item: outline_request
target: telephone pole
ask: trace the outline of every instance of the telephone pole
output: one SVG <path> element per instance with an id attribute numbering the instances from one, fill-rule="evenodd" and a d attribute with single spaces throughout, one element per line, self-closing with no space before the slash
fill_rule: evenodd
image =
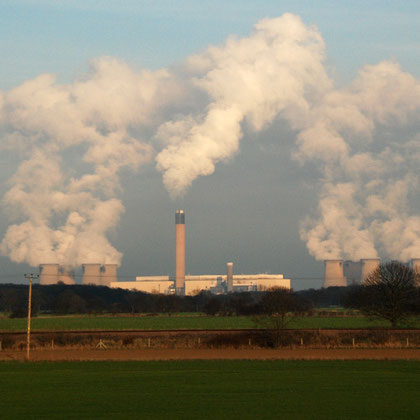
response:
<path id="1" fill-rule="evenodd" d="M 35 275 L 31 273 L 31 274 L 27 275 L 26 273 L 24 276 L 25 278 L 29 278 L 29 285 L 28 306 L 28 315 L 27 336 L 27 343 L 26 360 L 29 361 L 30 359 L 30 338 L 31 320 L 31 316 L 32 296 L 32 281 L 34 277 L 38 278 L 39 276 L 40 275 Z"/>

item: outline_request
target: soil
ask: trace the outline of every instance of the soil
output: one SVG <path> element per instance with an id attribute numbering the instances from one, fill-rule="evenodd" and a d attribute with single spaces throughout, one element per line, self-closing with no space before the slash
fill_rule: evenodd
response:
<path id="1" fill-rule="evenodd" d="M 75 361 L 108 360 L 122 361 L 135 360 L 141 361 L 160 360 L 231 360 L 235 359 L 264 360 L 286 359 L 305 360 L 363 360 L 420 360 L 420 349 L 322 349 L 312 349 L 308 348 L 298 349 L 242 349 L 224 348 L 222 349 L 135 349 L 115 350 L 99 349 L 95 350 L 89 349 L 84 350 L 64 349 L 58 349 L 32 350 L 30 356 L 31 361 Z M 26 351 L 10 351 L 2 350 L 0 354 L 0 361 L 25 360 Z"/>

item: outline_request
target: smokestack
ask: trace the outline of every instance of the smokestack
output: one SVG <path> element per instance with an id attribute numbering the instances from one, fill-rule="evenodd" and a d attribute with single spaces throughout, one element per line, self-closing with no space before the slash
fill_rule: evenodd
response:
<path id="1" fill-rule="evenodd" d="M 343 260 L 325 260 L 324 262 L 325 274 L 323 287 L 325 288 L 335 286 L 347 286 L 347 282 L 344 276 L 343 271 Z"/>
<path id="2" fill-rule="evenodd" d="M 228 293 L 233 291 L 233 262 L 228 262 L 227 265 L 227 291 Z"/>
<path id="3" fill-rule="evenodd" d="M 175 254 L 176 262 L 175 285 L 177 294 L 183 294 L 184 290 L 185 278 L 185 214 L 183 210 L 177 210 L 175 215 L 176 233 L 176 250 Z"/>
<path id="4" fill-rule="evenodd" d="M 86 284 L 100 285 L 101 283 L 101 265 L 99 264 L 83 264 L 82 267 L 83 267 L 83 271 L 82 284 L 88 285 Z"/>
<path id="5" fill-rule="evenodd" d="M 42 285 L 57 284 L 59 275 L 59 264 L 42 264 L 38 267 L 40 268 L 40 284 Z"/>
<path id="6" fill-rule="evenodd" d="M 102 267 L 101 278 L 101 283 L 102 285 L 110 287 L 111 282 L 116 282 L 117 280 L 117 264 L 106 264 Z"/>
<path id="7" fill-rule="evenodd" d="M 68 285 L 72 285 L 75 284 L 74 276 L 74 272 L 73 271 L 70 267 L 66 266 L 60 266 L 59 269 L 59 273 L 58 282 L 61 282 Z"/>
<path id="8" fill-rule="evenodd" d="M 376 258 L 371 258 L 373 259 L 361 259 L 362 270 L 361 271 L 361 283 L 363 284 L 366 280 L 369 275 L 378 268 L 380 263 L 380 259 Z"/>

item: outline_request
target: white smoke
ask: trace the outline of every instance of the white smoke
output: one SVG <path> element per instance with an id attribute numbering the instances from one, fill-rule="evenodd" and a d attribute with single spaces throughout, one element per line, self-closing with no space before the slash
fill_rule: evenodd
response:
<path id="1" fill-rule="evenodd" d="M 212 46 L 202 53 L 187 58 L 181 67 L 156 71 L 136 70 L 114 59 L 104 58 L 93 61 L 91 71 L 82 79 L 68 85 L 57 84 L 53 75 L 42 75 L 10 91 L 0 93 L 0 130 L 4 149 L 13 150 L 24 157 L 3 200 L 17 220 L 7 231 L 0 248 L 1 252 L 17 262 L 26 261 L 33 265 L 50 262 L 72 265 L 89 262 L 102 263 L 120 263 L 121 255 L 109 242 L 107 235 L 117 225 L 124 208 L 120 199 L 119 173 L 124 166 L 134 170 L 155 156 L 156 166 L 163 174 L 163 182 L 172 196 L 183 194 L 197 177 L 212 174 L 218 162 L 230 160 L 239 150 L 244 125 L 257 132 L 263 129 L 276 119 L 284 119 L 297 133 L 294 159 L 300 164 L 315 163 L 320 171 L 318 212 L 302 221 L 300 236 L 307 244 L 309 252 L 318 259 L 335 258 L 355 259 L 382 256 L 405 259 L 420 256 L 420 219 L 412 204 L 419 187 L 420 137 L 404 135 L 403 127 L 415 125 L 420 109 L 420 85 L 418 80 L 401 70 L 397 63 L 385 62 L 363 68 L 353 83 L 342 89 L 335 88 L 326 68 L 324 40 L 315 27 L 305 25 L 298 16 L 286 14 L 281 17 L 259 21 L 250 36 L 242 38 L 230 37 L 222 46 Z"/>
<path id="2" fill-rule="evenodd" d="M 189 58 L 186 64 L 188 72 L 195 75 L 191 83 L 208 94 L 209 101 L 203 109 L 167 122 L 159 128 L 157 136 L 167 145 L 156 157 L 158 169 L 163 172 L 163 181 L 172 195 L 182 194 L 198 176 L 213 174 L 217 162 L 229 159 L 238 151 L 240 139 L 242 135 L 241 124 L 245 119 L 255 131 L 260 130 L 278 116 L 282 115 L 294 123 L 304 119 L 313 101 L 332 85 L 323 67 L 324 53 L 324 44 L 322 38 L 316 28 L 305 26 L 298 16 L 286 14 L 280 18 L 263 20 L 258 23 L 250 37 L 241 39 L 231 38 L 222 47 L 212 47 L 203 53 Z"/>
<path id="3" fill-rule="evenodd" d="M 410 207 L 411 199 L 418 193 L 419 141 L 399 132 L 399 139 L 378 133 L 385 132 L 390 126 L 397 127 L 418 119 L 420 108 L 420 82 L 402 71 L 396 63 L 382 62 L 375 66 L 366 66 L 349 88 L 328 92 L 322 102 L 313 108 L 309 127 L 301 131 L 298 137 L 295 158 L 303 162 L 316 160 L 324 172 L 317 218 L 308 219 L 302 224 L 301 238 L 307 242 L 309 252 L 318 259 L 345 258 L 356 260 L 360 258 L 376 258 L 380 249 L 383 256 L 405 260 L 420 255 L 420 240 L 416 210 Z"/>
<path id="4" fill-rule="evenodd" d="M 113 59 L 103 58 L 93 62 L 90 74 L 70 85 L 58 85 L 52 75 L 42 75 L 2 95 L 1 124 L 3 148 L 14 149 L 25 158 L 10 181 L 12 186 L 3 199 L 9 213 L 22 222 L 10 225 L 1 244 L 1 252 L 15 262 L 26 262 L 34 266 L 43 263 L 58 263 L 68 265 L 79 265 L 83 263 L 120 263 L 122 255 L 109 242 L 107 235 L 118 223 L 124 208 L 119 198 L 119 172 L 124 166 L 134 170 L 152 158 L 152 148 L 146 142 L 134 137 L 133 128 L 153 124 L 153 113 L 171 94 L 171 82 L 167 71 L 147 72 L 135 72 L 126 65 Z M 66 164 L 66 159 L 72 156 L 74 167 Z"/>

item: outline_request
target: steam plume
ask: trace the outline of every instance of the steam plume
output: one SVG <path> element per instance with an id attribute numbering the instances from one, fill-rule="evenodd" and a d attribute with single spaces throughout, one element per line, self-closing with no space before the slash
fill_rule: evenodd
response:
<path id="1" fill-rule="evenodd" d="M 18 219 L 8 229 L 0 247 L 2 253 L 17 262 L 25 261 L 33 265 L 43 262 L 57 262 L 68 265 L 88 262 L 119 263 L 122 255 L 110 244 L 107 235 L 117 225 L 124 208 L 120 198 L 119 173 L 124 166 L 134 170 L 155 158 L 157 169 L 162 172 L 164 184 L 172 196 L 183 194 L 197 177 L 212 174 L 218 162 L 231 160 L 239 149 L 244 125 L 258 133 L 276 119 L 284 119 L 297 134 L 293 157 L 299 165 L 316 164 L 319 176 L 316 186 L 319 192 L 318 206 L 301 224 L 300 234 L 314 258 L 373 258 L 379 255 L 403 259 L 418 257 L 420 253 L 420 218 L 413 204 L 419 188 L 420 137 L 406 134 L 405 126 L 415 132 L 420 110 L 420 82 L 402 70 L 397 63 L 386 61 L 362 68 L 354 81 L 348 87 L 336 88 L 326 69 L 324 40 L 316 27 L 305 25 L 298 16 L 286 14 L 278 18 L 259 20 L 250 36 L 242 38 L 230 37 L 223 45 L 210 47 L 204 52 L 187 58 L 181 67 L 156 71 L 136 70 L 112 58 L 103 58 L 93 61 L 91 70 L 84 78 L 69 85 L 59 85 L 52 75 L 42 75 L 0 95 L 0 127 L 4 148 L 20 154 L 24 159 L 10 182 L 11 186 L 2 202 Z"/>

